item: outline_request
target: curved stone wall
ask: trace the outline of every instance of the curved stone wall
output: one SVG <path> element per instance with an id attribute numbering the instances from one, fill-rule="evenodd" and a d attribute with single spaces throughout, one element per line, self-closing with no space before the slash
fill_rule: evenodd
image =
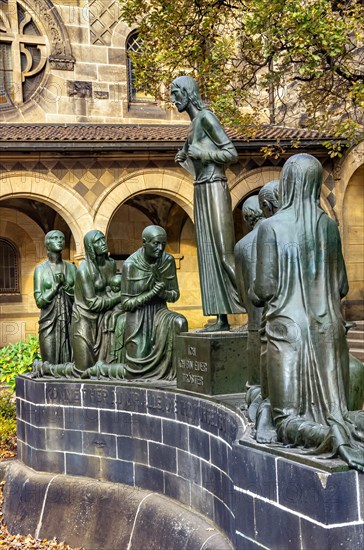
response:
<path id="1" fill-rule="evenodd" d="M 65 541 L 73 547 L 82 547 L 89 550 L 139 550 L 143 548 L 150 550 L 173 550 L 177 549 L 200 550 L 233 550 L 231 543 L 218 530 L 213 523 L 167 497 L 135 487 L 95 480 L 85 477 L 35 472 L 17 461 L 13 461 L 7 467 L 5 480 L 3 513 L 10 533 L 32 534 L 36 539 L 55 538 Z"/>
<path id="2" fill-rule="evenodd" d="M 17 381 L 18 430 L 18 457 L 27 466 L 37 471 L 87 477 L 106 482 L 119 483 L 163 494 L 214 521 L 238 550 L 269 548 L 273 550 L 321 547 L 336 550 L 350 546 L 350 550 L 362 550 L 364 543 L 364 475 L 350 469 L 341 460 L 324 460 L 278 445 L 268 447 L 255 442 L 240 410 L 208 397 L 181 391 L 170 385 L 155 387 L 127 382 L 121 384 L 56 380 L 35 380 L 22 376 Z M 239 404 L 238 397 L 229 396 Z"/>
<path id="3" fill-rule="evenodd" d="M 244 427 L 243 417 L 225 406 L 205 399 L 162 389 L 147 388 L 130 384 L 119 385 L 91 382 L 82 384 L 77 382 L 33 380 L 20 377 L 17 386 L 18 410 L 18 456 L 24 464 L 38 471 L 83 476 L 135 486 L 164 494 L 201 513 L 212 520 L 234 541 L 235 535 L 235 525 L 233 507 L 234 484 L 231 477 L 232 445 L 236 439 L 238 430 Z"/>

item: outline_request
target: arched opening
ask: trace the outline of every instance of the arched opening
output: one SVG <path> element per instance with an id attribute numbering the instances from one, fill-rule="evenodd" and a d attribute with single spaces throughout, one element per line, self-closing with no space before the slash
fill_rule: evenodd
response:
<path id="1" fill-rule="evenodd" d="M 243 218 L 242 212 L 242 208 L 244 203 L 249 197 L 254 196 L 258 196 L 259 192 L 259 189 L 255 189 L 249 193 L 244 196 L 241 200 L 236 206 L 233 211 L 234 226 L 235 234 L 235 241 L 237 242 L 249 233 L 250 229 Z"/>
<path id="2" fill-rule="evenodd" d="M 363 185 L 364 179 L 364 164 L 355 171 L 351 177 L 344 197 L 343 220 L 344 257 L 345 259 L 349 282 L 349 292 L 345 301 L 345 314 L 347 319 L 352 320 L 359 320 L 363 319 L 364 294 L 364 268 L 363 264 L 364 250 L 364 189 Z"/>
<path id="3" fill-rule="evenodd" d="M 17 245 L 9 239 L 0 236 L 0 300 L 6 296 L 13 297 L 20 295 L 20 272 L 19 251 Z"/>
<path id="4" fill-rule="evenodd" d="M 170 198 L 147 192 L 132 197 L 127 200 L 112 215 L 107 232 L 108 245 L 111 256 L 117 261 L 118 269 L 122 272 L 123 263 L 128 256 L 142 246 L 141 234 L 145 227 L 152 224 L 164 227 L 168 236 L 166 251 L 173 255 L 176 261 L 178 279 L 180 291 L 180 298 L 176 304 L 171 304 L 170 308 L 181 312 L 187 317 L 190 329 L 200 327 L 207 319 L 202 316 L 196 245 L 193 222 L 184 209 Z"/>
<path id="5" fill-rule="evenodd" d="M 178 173 L 174 173 L 167 171 L 163 172 L 152 170 L 144 170 L 129 177 L 116 182 L 115 186 L 101 195 L 94 205 L 95 215 L 93 225 L 107 234 L 114 215 L 120 205 L 129 204 L 129 200 L 142 196 L 142 203 L 148 194 L 168 199 L 174 204 L 178 206 L 192 219 L 193 217 L 193 185 L 189 178 Z"/>
<path id="6" fill-rule="evenodd" d="M 0 288 L 1 317 L 0 330 L 0 346 L 16 342 L 31 334 L 37 334 L 38 328 L 39 311 L 35 303 L 33 295 L 33 282 L 34 270 L 37 265 L 46 259 L 46 251 L 44 242 L 45 234 L 52 229 L 57 229 L 63 232 L 66 238 L 66 247 L 63 253 L 63 259 L 73 262 L 75 251 L 75 243 L 70 229 L 66 221 L 61 215 L 48 205 L 39 201 L 28 198 L 11 198 L 0 200 Z M 5 250 L 5 243 L 13 243 L 13 253 L 9 255 L 9 244 Z"/>
<path id="7" fill-rule="evenodd" d="M 162 226 L 167 232 L 168 238 L 167 251 L 177 256 L 180 251 L 180 239 L 183 226 L 188 218 L 187 213 L 177 204 L 172 199 L 152 193 L 143 193 L 130 198 L 114 212 L 109 225 L 107 234 L 110 251 L 114 258 L 122 260 L 141 246 L 141 233 L 146 226 L 152 224 Z"/>
<path id="8" fill-rule="evenodd" d="M 16 219 L 16 213 L 21 213 L 30 218 L 43 231 L 44 235 L 48 232 L 54 229 L 64 232 L 66 245 L 63 254 L 64 260 L 73 260 L 75 252 L 74 245 L 74 241 L 72 238 L 72 232 L 64 218 L 55 210 L 45 203 L 35 200 L 27 198 L 10 198 L 0 201 L 0 208 L 6 208 L 14 213 L 14 219 Z"/>
<path id="9" fill-rule="evenodd" d="M 7 207 L 17 212 L 22 212 L 33 220 L 46 232 L 53 227 L 52 222 L 56 223 L 65 224 L 71 233 L 70 243 L 74 242 L 74 257 L 78 260 L 83 257 L 83 235 L 94 226 L 86 201 L 73 190 L 61 184 L 54 178 L 48 176 L 43 178 L 39 173 L 27 172 L 25 177 L 23 172 L 6 173 L 0 177 L 0 207 Z"/>

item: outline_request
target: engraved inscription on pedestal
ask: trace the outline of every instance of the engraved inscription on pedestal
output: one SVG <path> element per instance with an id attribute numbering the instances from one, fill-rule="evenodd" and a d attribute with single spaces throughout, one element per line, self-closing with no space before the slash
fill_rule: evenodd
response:
<path id="1" fill-rule="evenodd" d="M 200 387 L 198 386 L 206 387 L 209 383 L 209 360 L 207 360 L 207 353 L 210 351 L 204 346 L 199 346 L 199 347 L 187 344 L 187 358 L 178 358 L 178 362 L 177 366 L 180 371 L 183 384 L 195 386 Z M 204 355 L 204 360 L 202 361 L 197 359 L 197 349 L 200 355 Z"/>
<path id="2" fill-rule="evenodd" d="M 177 387 L 183 389 L 207 395 L 214 395 L 228 393 L 238 393 L 244 391 L 246 380 L 246 354 L 247 336 L 243 333 L 228 333 L 184 333 L 176 338 Z"/>

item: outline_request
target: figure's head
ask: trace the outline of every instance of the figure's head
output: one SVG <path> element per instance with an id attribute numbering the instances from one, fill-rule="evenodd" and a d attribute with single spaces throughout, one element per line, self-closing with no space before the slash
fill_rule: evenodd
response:
<path id="1" fill-rule="evenodd" d="M 181 76 L 173 80 L 171 87 L 171 96 L 172 102 L 177 108 L 179 112 L 185 111 L 189 103 L 190 103 L 199 110 L 203 109 L 204 105 L 200 96 L 197 83 L 192 77 L 188 76 Z"/>
<path id="2" fill-rule="evenodd" d="M 108 251 L 107 243 L 105 236 L 101 231 L 97 230 L 88 231 L 84 237 L 84 245 L 86 254 L 90 259 L 94 261 L 97 256 L 107 255 Z"/>
<path id="3" fill-rule="evenodd" d="M 61 231 L 57 230 L 52 230 L 45 235 L 45 245 L 47 252 L 62 252 L 65 246 L 65 237 L 63 233 Z"/>
<path id="4" fill-rule="evenodd" d="M 288 206 L 296 201 L 301 202 L 307 199 L 312 200 L 319 204 L 320 195 L 323 175 L 323 169 L 320 161 L 311 155 L 304 153 L 293 155 L 288 159 L 285 164 L 282 171 L 280 183 L 280 197 L 282 206 Z"/>
<path id="5" fill-rule="evenodd" d="M 110 281 L 110 287 L 113 292 L 119 292 L 121 288 L 122 276 L 119 274 L 117 274 L 113 276 Z"/>
<path id="6" fill-rule="evenodd" d="M 167 237 L 166 231 L 161 227 L 156 225 L 152 225 L 147 227 L 143 230 L 142 237 L 143 242 L 144 254 L 145 258 L 148 262 L 153 263 L 161 257 L 164 251 L 166 245 Z"/>
<path id="7" fill-rule="evenodd" d="M 242 209 L 243 218 L 248 225 L 250 229 L 253 229 L 257 222 L 264 217 L 261 209 L 259 203 L 258 196 L 255 195 L 247 198 L 244 203 Z"/>
<path id="8" fill-rule="evenodd" d="M 272 180 L 266 184 L 260 189 L 258 197 L 259 197 L 259 204 L 265 218 L 269 218 L 275 214 L 279 207 L 279 180 Z"/>

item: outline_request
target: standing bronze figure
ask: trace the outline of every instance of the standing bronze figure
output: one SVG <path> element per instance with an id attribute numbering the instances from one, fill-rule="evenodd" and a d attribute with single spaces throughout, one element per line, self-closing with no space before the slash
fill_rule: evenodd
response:
<path id="1" fill-rule="evenodd" d="M 260 224 L 257 239 L 257 261 L 256 280 L 252 288 L 261 305 L 266 304 L 267 365 L 268 391 L 277 439 L 286 444 L 300 445 L 311 448 L 316 454 L 327 451 L 340 456 L 352 467 L 364 472 L 364 447 L 363 443 L 364 411 L 348 412 L 349 382 L 349 354 L 345 334 L 345 326 L 340 307 L 340 302 L 349 290 L 337 224 L 321 209 L 319 202 L 323 171 L 320 162 L 309 154 L 299 154 L 290 158 L 283 168 L 279 192 L 281 207 L 275 215 Z"/>
<path id="2" fill-rule="evenodd" d="M 186 111 L 192 121 L 187 139 L 182 149 L 177 153 L 175 160 L 194 175 L 194 220 L 196 231 L 198 262 L 204 315 L 217 315 L 217 323 L 205 329 L 211 331 L 230 330 L 226 314 L 239 313 L 244 311 L 239 303 L 235 279 L 234 250 L 235 240 L 230 193 L 225 172 L 226 165 L 237 161 L 237 151 L 214 114 L 202 102 L 196 82 L 190 76 L 180 76 L 173 81 L 171 91 L 172 101 L 180 112 Z"/>
<path id="3" fill-rule="evenodd" d="M 76 270 L 75 266 L 69 262 L 62 260 L 62 252 L 65 246 L 65 237 L 61 231 L 54 230 L 47 233 L 45 237 L 45 243 L 48 259 L 35 268 L 34 277 L 34 296 L 37 307 L 41 309 L 39 324 L 39 337 L 42 360 L 54 364 L 72 361 L 72 353 L 70 341 L 70 330 L 74 291 L 74 286 Z"/>

